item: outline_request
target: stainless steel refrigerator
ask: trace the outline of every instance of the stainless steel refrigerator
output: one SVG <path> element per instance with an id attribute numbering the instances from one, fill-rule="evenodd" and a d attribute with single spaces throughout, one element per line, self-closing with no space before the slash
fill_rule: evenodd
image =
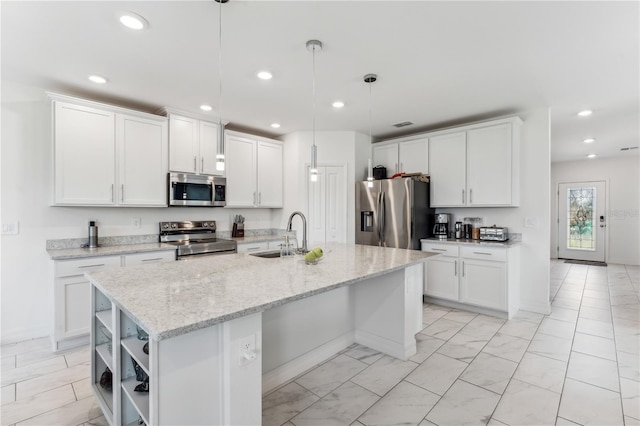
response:
<path id="1" fill-rule="evenodd" d="M 435 210 L 429 206 L 429 184 L 409 178 L 375 180 L 370 188 L 366 182 L 356 182 L 356 230 L 355 243 L 360 244 L 420 250 L 420 240 L 432 236 Z"/>

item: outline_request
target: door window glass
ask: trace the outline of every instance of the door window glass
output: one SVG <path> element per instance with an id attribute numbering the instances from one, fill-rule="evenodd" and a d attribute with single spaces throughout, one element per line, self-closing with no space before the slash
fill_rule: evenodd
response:
<path id="1" fill-rule="evenodd" d="M 567 188 L 567 204 L 568 208 L 567 215 L 568 224 L 567 229 L 567 249 L 579 249 L 591 251 L 595 251 L 596 247 L 596 239 L 594 227 L 596 223 L 595 216 L 596 208 L 595 204 L 596 196 L 596 187 L 583 187 L 579 188 Z"/>

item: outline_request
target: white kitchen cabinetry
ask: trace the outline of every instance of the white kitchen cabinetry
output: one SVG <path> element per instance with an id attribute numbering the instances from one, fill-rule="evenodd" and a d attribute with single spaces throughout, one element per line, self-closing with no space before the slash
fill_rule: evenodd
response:
<path id="1" fill-rule="evenodd" d="M 166 206 L 167 140 L 166 118 L 70 97 L 49 93 L 53 103 L 54 177 L 53 204 L 61 206 L 134 206 L 143 207 Z"/>
<path id="2" fill-rule="evenodd" d="M 238 253 L 255 253 L 269 250 L 270 249 L 268 241 L 259 241 L 261 242 L 247 243 L 238 243 L 237 248 Z"/>
<path id="3" fill-rule="evenodd" d="M 170 149 L 169 160 L 169 171 L 176 172 L 215 175 L 224 175 L 224 171 L 216 169 L 216 157 L 218 149 L 219 129 L 218 124 L 182 115 L 165 108 L 164 111 L 169 114 L 169 145 Z"/>
<path id="4" fill-rule="evenodd" d="M 235 132 L 228 131 L 226 135 L 226 176 L 227 180 L 226 207 L 246 207 L 279 208 L 283 206 L 283 147 L 281 142 L 275 141 Z"/>
<path id="5" fill-rule="evenodd" d="M 435 133 L 430 136 L 429 147 L 429 170 L 432 181 L 431 190 L 431 206 L 436 207 L 494 207 L 519 205 L 519 134 L 522 121 L 516 117 L 475 124 Z"/>
<path id="6" fill-rule="evenodd" d="M 52 335 L 53 350 L 58 351 L 87 343 L 90 329 L 90 287 L 89 282 L 85 277 L 83 273 L 108 268 L 158 262 L 174 261 L 176 256 L 175 250 L 167 250 L 123 255 L 101 256 L 68 260 L 54 260 L 54 325 Z"/>
<path id="7" fill-rule="evenodd" d="M 411 173 L 421 173 L 428 174 L 429 170 L 428 154 L 429 156 L 428 146 L 429 142 L 427 137 L 419 136 L 420 137 L 414 136 L 382 142 L 373 146 L 373 166 L 382 165 L 386 167 L 388 177 L 400 172 Z"/>
<path id="8" fill-rule="evenodd" d="M 428 241 L 422 243 L 422 250 L 442 254 L 428 259 L 426 269 L 424 295 L 458 303 L 453 306 L 466 307 L 476 307 L 493 311 L 506 312 L 508 318 L 513 318 L 519 307 L 519 246 L 501 247 L 491 247 L 475 244 L 468 244 L 440 243 Z"/>
<path id="9" fill-rule="evenodd" d="M 121 256 L 100 256 L 102 257 L 86 258 L 77 260 L 59 261 L 54 261 L 54 327 L 52 335 L 53 349 L 56 351 L 86 343 L 90 325 L 90 301 L 89 294 L 90 288 L 88 280 L 84 276 L 84 272 L 99 270 L 111 267 L 119 267 L 121 263 Z"/>

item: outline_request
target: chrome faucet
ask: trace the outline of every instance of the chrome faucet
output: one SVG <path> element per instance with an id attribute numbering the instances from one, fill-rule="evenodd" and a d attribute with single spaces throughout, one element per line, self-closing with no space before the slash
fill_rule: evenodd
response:
<path id="1" fill-rule="evenodd" d="M 295 215 L 299 215 L 301 217 L 303 224 L 303 228 L 302 247 L 298 249 L 298 253 L 304 254 L 308 252 L 307 245 L 307 225 L 306 218 L 302 212 L 298 211 L 294 211 L 290 216 L 288 220 L 287 231 L 292 231 L 292 220 Z"/>

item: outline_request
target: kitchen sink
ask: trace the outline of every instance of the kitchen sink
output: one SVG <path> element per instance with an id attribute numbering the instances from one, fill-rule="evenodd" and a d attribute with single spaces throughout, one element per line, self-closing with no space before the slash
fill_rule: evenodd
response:
<path id="1" fill-rule="evenodd" d="M 260 257 L 265 258 L 279 258 L 281 254 L 280 255 L 280 250 L 274 250 L 272 251 L 268 251 L 256 253 L 251 253 L 252 256 Z"/>

